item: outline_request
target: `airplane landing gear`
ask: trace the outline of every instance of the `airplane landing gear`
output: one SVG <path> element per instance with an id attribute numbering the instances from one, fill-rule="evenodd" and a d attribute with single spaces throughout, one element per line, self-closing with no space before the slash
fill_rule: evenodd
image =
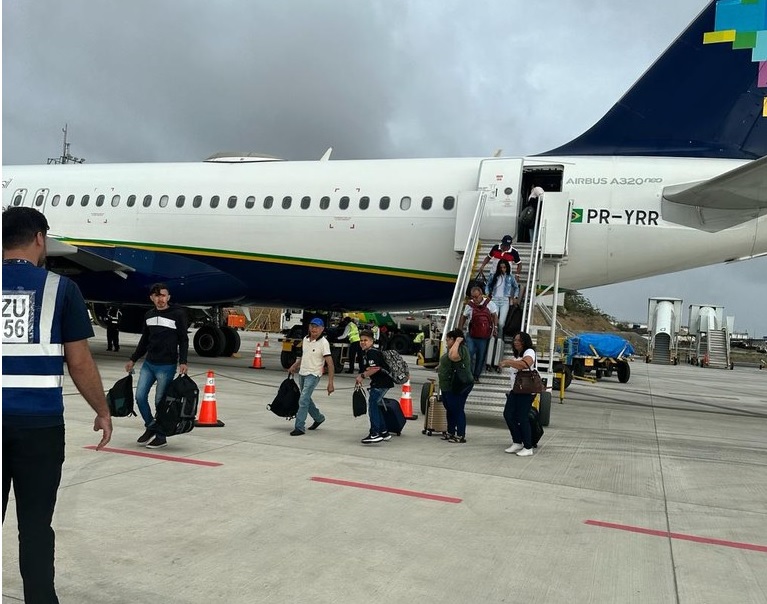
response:
<path id="1" fill-rule="evenodd" d="M 204 357 L 231 356 L 239 351 L 241 344 L 241 339 L 237 330 L 226 325 L 221 308 L 215 307 L 206 314 L 205 323 L 196 332 L 193 339 L 193 346 L 198 355 Z"/>

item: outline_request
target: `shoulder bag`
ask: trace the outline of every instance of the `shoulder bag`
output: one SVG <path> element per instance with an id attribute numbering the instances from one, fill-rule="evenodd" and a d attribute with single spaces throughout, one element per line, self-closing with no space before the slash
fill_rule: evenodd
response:
<path id="1" fill-rule="evenodd" d="M 542 380 L 537 370 L 529 368 L 529 364 L 527 370 L 518 370 L 516 374 L 512 390 L 513 394 L 535 394 L 544 391 Z M 527 366 L 527 363 L 523 358 L 523 360 Z"/>

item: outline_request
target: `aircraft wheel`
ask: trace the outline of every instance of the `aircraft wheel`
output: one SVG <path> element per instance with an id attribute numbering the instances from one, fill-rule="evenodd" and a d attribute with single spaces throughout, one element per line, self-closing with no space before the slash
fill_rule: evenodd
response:
<path id="1" fill-rule="evenodd" d="M 543 392 L 539 394 L 539 418 L 542 426 L 549 426 L 550 421 L 551 405 L 551 392 Z"/>
<path id="2" fill-rule="evenodd" d="M 193 340 L 194 349 L 200 357 L 215 357 L 219 356 L 223 353 L 226 341 L 223 331 L 217 327 L 210 325 L 206 325 L 197 330 Z"/>
<path id="3" fill-rule="evenodd" d="M 618 379 L 620 383 L 628 383 L 630 376 L 630 367 L 628 363 L 624 361 L 617 364 L 617 371 Z"/>
<path id="4" fill-rule="evenodd" d="M 574 359 L 572 362 L 572 371 L 575 376 L 582 377 L 585 375 L 585 368 L 582 359 Z"/>
<path id="5" fill-rule="evenodd" d="M 411 341 L 409 337 L 403 334 L 395 334 L 391 339 L 389 343 L 389 349 L 394 350 L 402 355 L 404 354 L 408 354 L 411 346 Z"/>
<path id="6" fill-rule="evenodd" d="M 226 326 L 226 327 L 220 328 L 224 335 L 225 343 L 221 356 L 230 357 L 239 351 L 241 344 L 241 339 L 237 329 Z"/>
<path id="7" fill-rule="evenodd" d="M 555 366 L 555 371 L 560 373 L 564 372 L 565 380 L 564 384 L 565 386 L 565 391 L 569 387 L 572 381 L 573 377 L 572 369 L 566 365 L 563 369 L 561 365 L 559 366 Z M 560 389 L 560 380 L 558 377 L 554 377 L 552 381 L 552 386 L 553 390 L 558 392 Z"/>
<path id="8" fill-rule="evenodd" d="M 333 361 L 334 365 L 334 370 L 337 375 L 342 372 L 344 368 L 344 364 L 341 360 L 341 348 L 335 347 L 331 347 L 331 357 Z"/>
<path id="9" fill-rule="evenodd" d="M 288 369 L 294 364 L 298 357 L 295 352 L 289 351 L 282 351 L 280 357 L 281 365 L 284 369 Z"/>

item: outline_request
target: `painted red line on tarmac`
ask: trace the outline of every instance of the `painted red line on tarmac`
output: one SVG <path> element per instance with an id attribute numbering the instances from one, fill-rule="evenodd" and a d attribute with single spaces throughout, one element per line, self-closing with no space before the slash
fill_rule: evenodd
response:
<path id="1" fill-rule="evenodd" d="M 632 526 L 599 521 L 595 520 L 587 520 L 583 523 L 589 525 L 638 533 L 675 539 L 690 541 L 698 543 L 728 547 L 755 551 L 767 553 L 767 546 L 709 538 L 683 534 Z"/>
<path id="2" fill-rule="evenodd" d="M 100 451 L 136 456 L 174 462 L 213 467 L 224 465 L 222 463 L 199 460 L 188 458 L 171 456 L 145 452 L 105 447 Z M 96 450 L 96 446 L 86 446 L 85 449 Z"/>
<path id="3" fill-rule="evenodd" d="M 432 500 L 450 503 L 461 503 L 463 499 L 427 493 L 394 488 L 364 483 L 320 477 L 311 477 L 311 480 L 314 481 L 343 486 L 372 490 L 401 495 Z"/>

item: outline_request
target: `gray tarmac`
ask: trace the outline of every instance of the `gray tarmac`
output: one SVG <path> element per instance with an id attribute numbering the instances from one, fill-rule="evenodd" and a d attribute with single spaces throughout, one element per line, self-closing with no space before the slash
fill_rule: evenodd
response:
<path id="1" fill-rule="evenodd" d="M 279 363 L 279 346 L 274 335 L 263 353 L 264 369 L 252 369 L 253 350 L 264 334 L 245 333 L 240 358 L 204 359 L 190 354 L 190 374 L 203 389 L 208 369 L 215 371 L 217 416 L 226 426 L 200 429 L 170 439 L 168 448 L 151 451 L 135 444 L 144 427 L 138 418 L 115 418 L 111 451 L 92 451 L 99 438 L 92 431 L 92 413 L 69 381 L 66 387 L 67 451 L 55 518 L 57 589 L 62 603 L 422 602 L 593 603 L 767 603 L 767 371 L 736 367 L 734 371 L 633 363 L 629 384 L 606 378 L 597 384 L 573 382 L 563 405 L 554 403 L 551 422 L 533 458 L 504 454 L 511 439 L 501 416 L 468 414 L 467 444 L 453 444 L 425 435 L 418 401 L 421 384 L 435 373 L 411 364 L 414 410 L 420 416 L 389 442 L 366 446 L 358 442 L 368 431 L 367 417 L 351 417 L 352 375 L 338 375 L 335 394 L 328 397 L 322 380 L 314 399 L 328 419 L 318 430 L 290 438 L 292 424 L 266 410 L 285 374 Z M 10 502 L 3 533 L 2 602 L 22 602 L 14 501 Z M 91 342 L 106 388 L 123 375 L 123 366 L 139 337 L 123 333 L 120 353 L 106 353 L 103 330 Z"/>

